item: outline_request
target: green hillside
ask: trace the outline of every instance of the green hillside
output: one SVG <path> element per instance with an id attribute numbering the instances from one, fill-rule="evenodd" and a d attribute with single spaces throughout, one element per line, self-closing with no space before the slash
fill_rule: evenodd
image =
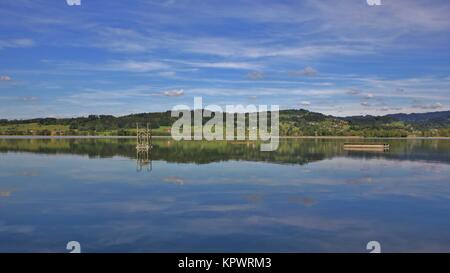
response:
<path id="1" fill-rule="evenodd" d="M 280 111 L 280 135 L 285 136 L 353 136 L 376 137 L 402 137 L 415 136 L 450 137 L 450 111 L 408 115 L 368 116 L 344 117 L 334 117 L 301 109 L 299 110 L 286 110 Z M 133 114 L 119 117 L 107 115 L 91 115 L 87 117 L 69 118 L 58 119 L 54 118 L 47 118 L 23 120 L 0 120 L 0 135 L 34 135 L 57 136 L 61 135 L 84 136 L 131 136 L 136 134 L 136 123 L 144 124 L 150 122 L 154 135 L 168 136 L 173 122 L 178 119 L 170 116 L 170 111 L 165 112 Z M 434 118 L 424 119 L 430 116 Z M 205 117 L 204 122 L 208 121 Z"/>

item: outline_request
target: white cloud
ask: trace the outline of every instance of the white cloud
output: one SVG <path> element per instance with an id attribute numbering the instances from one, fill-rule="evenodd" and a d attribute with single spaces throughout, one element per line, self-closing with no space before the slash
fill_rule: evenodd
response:
<path id="1" fill-rule="evenodd" d="M 30 39 L 27 39 L 23 38 L 25 39 L 20 39 L 4 40 L 0 40 L 0 49 L 7 48 L 25 48 L 34 46 L 34 41 Z"/>
<path id="2" fill-rule="evenodd" d="M 311 104 L 311 102 L 307 101 L 302 101 L 299 103 L 303 106 L 310 106 Z"/>
<path id="3" fill-rule="evenodd" d="M 391 107 L 386 106 L 382 107 L 378 110 L 383 112 L 390 111 L 400 111 L 403 109 L 400 107 Z"/>
<path id="4" fill-rule="evenodd" d="M 290 75 L 293 76 L 314 76 L 319 72 L 313 68 L 308 66 L 303 69 L 298 71 L 294 71 L 290 72 Z"/>
<path id="5" fill-rule="evenodd" d="M 367 93 L 364 97 L 366 99 L 370 99 L 374 97 L 375 96 L 371 93 Z"/>
<path id="6" fill-rule="evenodd" d="M 126 61 L 122 62 L 118 62 L 109 66 L 114 70 L 120 70 L 134 72 L 146 72 L 164 69 L 168 68 L 168 65 L 165 64 L 160 62 L 156 62 L 150 61 L 146 62 L 132 61 Z"/>
<path id="7" fill-rule="evenodd" d="M 19 100 L 25 102 L 31 102 L 38 101 L 38 98 L 34 96 L 25 96 L 21 97 L 18 97 Z"/>
<path id="8" fill-rule="evenodd" d="M 148 72 L 161 70 L 169 68 L 170 67 L 166 64 L 161 62 L 156 62 L 150 61 L 146 62 L 134 61 L 116 61 L 100 67 L 99 66 L 100 70 L 124 71 L 131 72 Z"/>
<path id="9" fill-rule="evenodd" d="M 184 63 L 195 67 L 206 68 L 211 68 L 232 69 L 237 69 L 248 70 L 257 69 L 261 67 L 260 65 L 247 62 L 182 62 Z"/>
<path id="10" fill-rule="evenodd" d="M 165 91 L 162 93 L 164 96 L 171 97 L 179 97 L 184 95 L 184 91 L 183 89 L 180 89 L 176 90 L 169 90 Z"/>
<path id="11" fill-rule="evenodd" d="M 77 5 L 75 6 L 80 6 L 81 4 L 81 0 L 66 0 L 67 5 L 72 6 Z"/>
<path id="12" fill-rule="evenodd" d="M 421 109 L 428 110 L 435 110 L 443 108 L 443 105 L 441 103 L 437 102 L 438 103 L 430 104 L 416 104 L 411 107 Z"/>
<path id="13" fill-rule="evenodd" d="M 3 75 L 4 76 L 0 76 L 0 81 L 10 81 L 13 79 L 9 76 Z"/>
<path id="14" fill-rule="evenodd" d="M 375 8 L 362 4 L 358 5 L 352 1 L 344 1 L 336 5 L 334 1 L 330 0 L 324 1 L 308 1 L 312 8 L 314 15 L 321 18 L 321 27 L 329 31 L 340 34 L 345 33 L 349 37 L 354 36 L 355 38 L 374 37 L 378 35 L 381 39 L 381 34 L 388 36 L 395 36 L 395 33 L 412 33 L 420 31 L 439 31 L 448 29 L 450 25 L 450 20 L 448 13 L 450 9 L 450 4 L 446 1 L 441 1 L 435 4 L 431 4 L 427 1 L 400 0 L 390 1 L 383 1 L 383 5 Z"/>
<path id="15" fill-rule="evenodd" d="M 174 77 L 176 76 L 176 72 L 174 71 L 162 71 L 164 72 L 160 72 L 157 74 L 163 77 Z"/>
<path id="16" fill-rule="evenodd" d="M 373 48 L 362 45 L 355 45 L 341 44 L 329 45 L 318 43 L 310 45 L 305 45 L 301 42 L 288 46 L 280 46 L 276 44 L 264 43 L 257 41 L 242 41 L 234 39 L 218 38 L 200 38 L 202 39 L 192 40 L 188 42 L 181 42 L 181 45 L 186 44 L 182 47 L 183 50 L 198 54 L 204 54 L 225 57 L 255 58 L 274 57 L 286 57 L 306 59 L 328 55 L 358 55 L 368 53 L 373 53 Z"/>
<path id="17" fill-rule="evenodd" d="M 163 72 L 172 67 L 168 64 L 163 62 L 157 61 L 146 61 L 124 60 L 111 60 L 104 63 L 96 63 L 74 62 L 62 62 L 47 60 L 45 60 L 46 65 L 47 64 L 53 65 L 60 69 L 74 70 L 87 71 L 109 71 L 132 72 L 136 73 L 153 72 Z M 39 73 L 43 73 L 42 69 Z"/>
<path id="18" fill-rule="evenodd" d="M 361 92 L 358 90 L 353 88 L 345 92 L 348 94 L 351 95 L 357 95 Z"/>
<path id="19" fill-rule="evenodd" d="M 161 40 L 157 40 L 153 39 L 151 35 L 147 36 L 134 30 L 121 28 L 102 28 L 97 31 L 98 38 L 98 42 L 93 44 L 95 47 L 106 48 L 107 50 L 126 53 L 132 53 L 149 52 L 158 46 L 161 47 Z"/>
<path id="20" fill-rule="evenodd" d="M 265 75 L 263 72 L 257 71 L 251 71 L 253 72 L 249 72 L 246 76 L 248 79 L 253 80 L 259 80 L 264 79 Z"/>

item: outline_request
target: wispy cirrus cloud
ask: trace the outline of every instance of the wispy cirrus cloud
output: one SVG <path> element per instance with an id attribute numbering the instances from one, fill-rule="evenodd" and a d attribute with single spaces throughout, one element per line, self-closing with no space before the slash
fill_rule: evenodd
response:
<path id="1" fill-rule="evenodd" d="M 45 60 L 47 64 L 58 67 L 70 70 L 101 71 L 120 71 L 134 73 L 154 72 L 158 71 L 159 75 L 167 77 L 171 77 L 175 76 L 177 72 L 176 70 L 185 71 L 189 69 L 196 69 L 200 68 L 217 69 L 242 70 L 250 70 L 262 68 L 261 64 L 249 62 L 217 62 L 189 61 L 169 59 L 159 60 L 131 59 L 125 60 L 110 60 L 100 63 L 74 62 L 62 62 Z"/>
<path id="2" fill-rule="evenodd" d="M 416 104 L 412 105 L 412 108 L 415 108 L 425 110 L 435 110 L 443 108 L 443 107 L 442 103 L 438 102 L 430 104 Z"/>
<path id="3" fill-rule="evenodd" d="M 252 71 L 248 73 L 247 72 L 246 78 L 250 79 L 251 80 L 261 80 L 265 78 L 265 74 L 263 72 L 259 71 Z"/>
<path id="4" fill-rule="evenodd" d="M 374 98 L 374 94 L 372 93 L 368 93 L 364 95 L 365 100 L 366 99 L 370 99 Z"/>
<path id="5" fill-rule="evenodd" d="M 115 61 L 109 64 L 100 67 L 106 70 L 124 71 L 137 72 L 147 72 L 161 70 L 169 68 L 169 65 L 166 64 L 161 62 L 155 61 L 134 61 L 131 60 L 127 61 Z"/>
<path id="6" fill-rule="evenodd" d="M 400 107 L 392 107 L 384 106 L 380 108 L 379 107 L 379 111 L 384 112 L 388 111 L 392 112 L 393 111 L 398 112 L 402 110 L 404 108 Z"/>
<path id="7" fill-rule="evenodd" d="M 34 102 L 39 100 L 39 98 L 35 96 L 21 96 L 23 97 L 18 97 L 19 100 L 25 102 Z"/>
<path id="8" fill-rule="evenodd" d="M 98 35 L 95 39 L 93 46 L 107 49 L 107 50 L 125 53 L 136 53 L 149 52 L 154 49 L 161 45 L 161 40 L 154 39 L 152 35 L 146 35 L 137 31 L 132 29 L 112 27 L 104 27 L 96 30 L 96 34 Z"/>
<path id="9" fill-rule="evenodd" d="M 356 95 L 360 94 L 361 91 L 357 89 L 353 88 L 349 89 L 347 92 L 346 90 L 346 94 L 352 95 Z"/>
<path id="10" fill-rule="evenodd" d="M 87 62 L 80 62 L 64 61 L 62 62 L 50 60 L 45 60 L 45 63 L 52 67 L 56 67 L 62 69 L 68 70 L 97 71 L 116 71 L 120 72 L 141 73 L 159 71 L 170 69 L 171 65 L 167 63 L 159 61 L 141 60 L 134 60 L 129 59 L 125 60 L 108 60 L 104 62 L 91 63 Z"/>
<path id="11" fill-rule="evenodd" d="M 170 90 L 164 91 L 163 90 L 162 95 L 169 97 L 179 97 L 184 95 L 185 94 L 183 89 L 179 89 L 175 90 Z"/>
<path id="12" fill-rule="evenodd" d="M 10 76 L 4 75 L 0 75 L 0 82 L 8 82 L 12 81 L 12 78 Z"/>
<path id="13" fill-rule="evenodd" d="M 301 70 L 296 71 L 292 71 L 288 73 L 292 76 L 313 76 L 317 75 L 318 71 L 317 70 L 313 68 L 308 66 Z"/>
<path id="14" fill-rule="evenodd" d="M 186 64 L 188 64 L 194 67 L 207 68 L 212 68 L 233 69 L 241 69 L 245 70 L 256 69 L 260 68 L 261 66 L 257 64 L 246 62 L 186 62 Z"/>
<path id="15" fill-rule="evenodd" d="M 35 96 L 2 96 L 1 98 L 0 96 L 0 100 L 6 101 L 6 102 L 10 103 L 11 101 L 16 102 L 29 103 L 33 103 L 39 101 L 39 98 Z"/>
<path id="16" fill-rule="evenodd" d="M 335 54 L 344 55 L 356 55 L 373 53 L 375 48 L 365 45 L 350 45 L 336 44 L 332 45 L 310 42 L 306 44 L 299 42 L 281 46 L 273 40 L 265 41 L 251 41 L 222 38 L 199 38 L 184 43 L 183 50 L 193 53 L 204 55 L 210 55 L 223 57 L 246 58 L 252 59 L 274 57 L 286 57 L 304 59 L 308 59 L 316 57 L 321 57 Z"/>
<path id="17" fill-rule="evenodd" d="M 1 40 L 0 38 L 0 49 L 9 48 L 22 48 L 33 47 L 35 44 L 33 40 L 31 39 L 25 38 L 22 38 L 18 39 L 11 39 Z"/>

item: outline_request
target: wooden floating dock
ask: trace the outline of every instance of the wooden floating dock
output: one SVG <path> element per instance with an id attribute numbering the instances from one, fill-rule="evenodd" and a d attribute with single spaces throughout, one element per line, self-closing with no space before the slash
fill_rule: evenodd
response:
<path id="1" fill-rule="evenodd" d="M 344 150 L 366 151 L 384 151 L 389 150 L 390 147 L 389 144 L 383 143 L 344 143 Z"/>

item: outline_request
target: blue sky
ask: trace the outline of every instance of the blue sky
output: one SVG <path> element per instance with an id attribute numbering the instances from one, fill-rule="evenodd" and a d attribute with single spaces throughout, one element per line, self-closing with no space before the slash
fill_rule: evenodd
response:
<path id="1" fill-rule="evenodd" d="M 369 6 L 365 0 L 331 1 L 308 0 L 302 1 L 251 1 L 131 0 L 127 1 L 81 0 L 81 6 L 68 6 L 65 0 L 3 0 L 0 4 L 0 118 L 67 117 L 94 114 L 110 114 L 117 115 L 168 110 L 178 104 L 193 105 L 193 96 L 202 96 L 205 104 L 278 104 L 282 108 L 303 108 L 337 116 L 368 114 L 383 115 L 388 113 L 450 110 L 450 1 L 382 0 L 382 6 Z"/>

